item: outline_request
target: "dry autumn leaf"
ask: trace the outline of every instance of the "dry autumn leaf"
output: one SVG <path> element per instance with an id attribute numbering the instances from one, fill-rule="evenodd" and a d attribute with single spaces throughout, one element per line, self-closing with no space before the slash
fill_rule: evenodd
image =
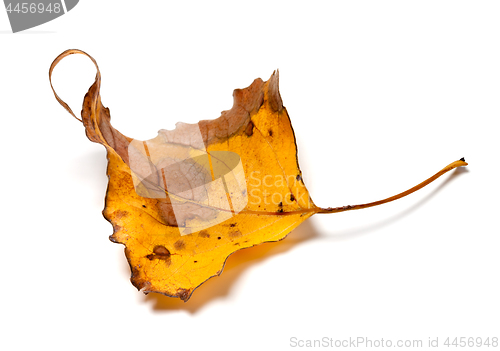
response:
<path id="1" fill-rule="evenodd" d="M 316 206 L 311 199 L 302 179 L 298 163 L 295 138 L 289 117 L 281 99 L 278 88 L 278 74 L 274 73 L 267 82 L 257 79 L 247 88 L 234 90 L 234 106 L 215 120 L 203 120 L 196 124 L 177 123 L 175 130 L 160 130 L 154 140 L 140 141 L 125 136 L 111 126 L 109 110 L 102 105 L 100 94 L 101 77 L 96 61 L 81 50 L 66 50 L 55 59 L 49 70 L 49 80 L 56 65 L 65 57 L 72 54 L 83 54 L 90 58 L 97 68 L 96 80 L 85 96 L 80 120 L 54 91 L 55 97 L 64 108 L 84 124 L 89 140 L 102 144 L 107 149 L 109 181 L 103 215 L 114 226 L 110 241 L 125 244 L 125 254 L 132 270 L 131 281 L 143 293 L 156 292 L 187 301 L 195 289 L 208 279 L 221 273 L 227 257 L 236 251 L 263 243 L 280 240 L 301 223 L 315 213 L 333 213 L 371 207 L 401 198 L 421 188 L 454 168 L 467 165 L 463 159 L 452 163 L 424 182 L 407 191 L 387 199 L 367 204 L 323 209 Z"/>

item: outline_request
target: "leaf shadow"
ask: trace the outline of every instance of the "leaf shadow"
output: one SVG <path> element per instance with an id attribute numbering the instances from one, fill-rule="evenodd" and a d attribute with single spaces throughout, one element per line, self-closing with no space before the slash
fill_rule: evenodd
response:
<path id="1" fill-rule="evenodd" d="M 266 243 L 253 247 L 240 250 L 232 254 L 227 260 L 222 275 L 210 279 L 200 286 L 193 294 L 189 301 L 185 303 L 179 299 L 153 293 L 144 296 L 145 301 L 153 304 L 153 309 L 157 311 L 168 310 L 186 310 L 193 313 L 210 302 L 229 295 L 232 287 L 242 274 L 250 267 L 269 258 L 286 252 L 301 242 L 319 237 L 312 221 L 307 220 L 294 230 L 282 241 Z M 101 175 L 106 174 L 107 159 L 103 155 L 103 150 L 97 150 L 89 152 L 74 158 L 67 166 L 67 170 L 70 176 L 89 189 L 101 189 L 97 191 L 91 191 L 96 194 L 93 200 L 95 206 L 103 206 L 102 192 L 106 189 L 108 181 L 107 177 Z M 130 268 L 123 256 L 123 269 L 126 275 L 130 276 Z"/>
<path id="2" fill-rule="evenodd" d="M 194 313 L 207 304 L 212 301 L 226 297 L 231 293 L 231 289 L 235 283 L 247 269 L 273 256 L 285 253 L 300 243 L 309 240 L 316 238 L 319 236 L 313 222 L 309 219 L 302 223 L 295 229 L 283 240 L 276 242 L 270 242 L 237 251 L 231 255 L 227 260 L 223 271 L 221 275 L 210 279 L 197 288 L 190 298 L 186 303 L 177 298 L 168 297 L 160 294 L 152 293 L 145 296 L 144 300 L 153 305 L 153 310 L 158 311 L 183 310 Z"/>
<path id="3" fill-rule="evenodd" d="M 461 167 L 456 169 L 435 189 L 419 201 L 403 211 L 383 220 L 355 228 L 342 231 L 335 234 L 320 234 L 315 227 L 313 219 L 309 219 L 294 230 L 282 241 L 271 243 L 267 243 L 251 248 L 237 251 L 228 258 L 224 270 L 220 276 L 210 279 L 199 287 L 192 296 L 189 301 L 185 303 L 179 299 L 169 297 L 159 294 L 150 294 L 144 297 L 145 301 L 153 304 L 153 310 L 157 312 L 177 310 L 182 310 L 195 313 L 210 302 L 229 296 L 232 287 L 246 269 L 255 264 L 263 261 L 272 256 L 286 252 L 297 244 L 313 239 L 330 240 L 346 240 L 370 233 L 400 220 L 415 211 L 433 198 L 446 186 L 460 175 L 469 172 L 467 168 Z"/>
<path id="4" fill-rule="evenodd" d="M 454 170 L 441 184 L 420 200 L 401 212 L 379 221 L 365 225 L 351 228 L 349 229 L 340 231 L 334 234 L 323 235 L 323 238 L 329 240 L 343 240 L 350 239 L 361 236 L 390 225 L 409 215 L 427 203 L 434 197 L 452 181 L 462 174 L 469 173 L 469 170 L 465 167 L 459 167 Z"/>
<path id="5" fill-rule="evenodd" d="M 249 268 L 264 261 L 273 256 L 285 253 L 290 250 L 296 245 L 313 239 L 328 240 L 348 240 L 361 236 L 390 225 L 409 215 L 424 205 L 434 197 L 451 182 L 460 175 L 470 171 L 465 167 L 459 167 L 452 172 L 441 184 L 419 201 L 406 209 L 392 216 L 376 222 L 332 233 L 319 233 L 314 223 L 314 218 L 308 219 L 293 231 L 282 241 L 262 244 L 251 248 L 239 250 L 231 255 L 227 260 L 222 275 L 210 279 L 203 284 L 194 292 L 189 301 L 185 303 L 179 299 L 153 293 L 144 296 L 144 301 L 151 304 L 154 311 L 159 312 L 183 310 L 191 313 L 195 313 L 211 302 L 228 297 L 232 288 L 245 271 Z M 68 165 L 68 172 L 90 189 L 106 189 L 107 183 L 107 177 L 100 176 L 105 173 L 107 162 L 101 150 L 97 150 L 81 156 Z M 96 191 L 95 205 L 102 207 L 102 191 Z M 125 273 L 130 276 L 130 268 L 123 259 Z M 90 163 L 94 167 L 87 167 Z M 96 172 L 96 167 L 101 170 Z"/>

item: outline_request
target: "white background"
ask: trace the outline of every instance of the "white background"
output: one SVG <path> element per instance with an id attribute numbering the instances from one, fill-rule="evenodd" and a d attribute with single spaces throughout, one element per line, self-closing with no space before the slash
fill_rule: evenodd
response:
<path id="1" fill-rule="evenodd" d="M 387 340 L 439 338 L 441 346 L 446 337 L 500 337 L 500 231 L 498 227 L 499 194 L 500 32 L 500 3 L 493 1 L 423 1 L 249 2 L 111 1 L 83 0 L 65 16 L 25 32 L 11 34 L 6 12 L 0 11 L 0 82 L 2 217 L 0 252 L 1 275 L 0 308 L 2 349 L 15 350 L 153 349 L 158 350 L 290 350 L 290 338 L 306 339 L 364 337 Z M 448 174 L 411 196 L 376 208 L 331 215 L 315 215 L 282 241 L 238 252 L 229 259 L 223 274 L 198 288 L 188 302 L 152 294 L 146 297 L 131 285 L 122 246 L 108 242 L 113 228 L 101 215 L 107 182 L 105 148 L 86 139 L 83 126 L 57 103 L 49 87 L 48 70 L 53 58 L 70 47 L 86 51 L 96 59 L 102 72 L 102 101 L 111 111 L 113 125 L 125 135 L 139 139 L 152 139 L 160 128 L 171 129 L 177 121 L 191 122 L 214 118 L 232 106 L 232 89 L 247 87 L 257 76 L 267 80 L 275 68 L 280 70 L 280 91 L 295 130 L 304 180 L 315 203 L 321 207 L 351 205 L 382 199 L 414 186 L 453 161 L 465 156 L 468 168 Z M 83 98 L 96 73 L 90 59 L 77 55 L 64 59 L 54 72 L 55 91 L 79 114 Z"/>

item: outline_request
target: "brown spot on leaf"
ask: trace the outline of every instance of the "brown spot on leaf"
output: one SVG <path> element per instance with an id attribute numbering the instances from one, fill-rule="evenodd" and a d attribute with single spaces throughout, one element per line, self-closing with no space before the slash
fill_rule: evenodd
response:
<path id="1" fill-rule="evenodd" d="M 234 231 L 233 231 L 229 233 L 229 236 L 232 238 L 236 238 L 242 236 L 242 233 L 238 230 Z"/>
<path id="2" fill-rule="evenodd" d="M 181 250 L 185 248 L 185 244 L 184 240 L 180 239 L 181 240 L 177 240 L 174 244 L 174 248 L 177 250 Z"/>
<path id="3" fill-rule="evenodd" d="M 154 247 L 153 252 L 153 253 L 146 256 L 147 259 L 152 260 L 156 259 L 165 261 L 166 265 L 170 265 L 171 261 L 171 255 L 169 250 L 163 246 L 162 245 L 158 245 Z"/>
<path id="4" fill-rule="evenodd" d="M 271 136 L 273 136 L 273 132 L 270 128 L 268 132 L 269 136 L 273 137 Z"/>
<path id="5" fill-rule="evenodd" d="M 198 235 L 199 237 L 206 238 L 210 238 L 210 234 L 205 230 L 203 230 L 199 232 Z"/>
<path id="6" fill-rule="evenodd" d="M 158 255 L 159 256 L 166 257 L 170 257 L 170 251 L 163 246 L 159 245 L 158 246 L 154 246 L 156 247 L 153 249 L 154 254 Z"/>
<path id="7" fill-rule="evenodd" d="M 291 202 L 295 201 L 295 198 L 293 194 L 290 194 L 290 200 Z"/>
<path id="8" fill-rule="evenodd" d="M 230 226 L 230 227 L 234 227 L 237 225 L 235 223 L 231 223 Z"/>
<path id="9" fill-rule="evenodd" d="M 120 218 L 124 217 L 128 216 L 128 212 L 123 210 L 118 210 L 113 213 L 113 214 L 116 220 L 117 219 L 122 219 Z"/>
<path id="10" fill-rule="evenodd" d="M 185 302 L 189 299 L 190 295 L 190 290 L 185 289 L 181 288 L 177 290 L 177 295 L 179 298 Z"/>
<path id="11" fill-rule="evenodd" d="M 253 131 L 254 125 L 252 121 L 250 121 L 247 126 L 245 130 L 245 132 L 247 136 L 251 136 L 253 135 Z"/>

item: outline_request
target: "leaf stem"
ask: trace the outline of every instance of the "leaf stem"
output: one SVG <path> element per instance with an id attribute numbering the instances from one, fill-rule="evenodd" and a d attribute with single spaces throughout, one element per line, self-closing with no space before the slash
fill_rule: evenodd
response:
<path id="1" fill-rule="evenodd" d="M 445 167 L 440 171 L 431 177 L 412 188 L 401 193 L 385 199 L 369 203 L 351 206 L 351 205 L 339 207 L 331 208 L 322 208 L 317 211 L 317 213 L 335 213 L 361 209 L 377 206 L 386 203 L 399 199 L 408 195 L 424 187 L 438 178 L 451 170 L 461 166 L 466 166 L 468 165 L 463 158 L 459 160 L 452 163 Z"/>
<path id="2" fill-rule="evenodd" d="M 369 203 L 351 206 L 353 205 L 331 208 L 332 207 L 326 208 L 315 207 L 285 212 L 272 212 L 248 210 L 244 210 L 238 213 L 245 214 L 263 215 L 272 216 L 285 216 L 309 213 L 336 213 L 367 208 L 376 206 L 396 200 L 406 196 L 424 187 L 449 171 L 461 166 L 466 166 L 468 165 L 463 158 L 450 164 L 431 177 L 412 188 L 401 193 L 385 199 Z M 227 209 L 211 207 L 219 211 L 226 212 L 230 212 L 235 213 L 232 211 Z M 168 196 L 177 196 L 174 194 L 168 193 Z M 182 199 L 187 202 L 196 202 L 185 199 Z M 201 205 L 199 206 L 206 207 Z"/>

